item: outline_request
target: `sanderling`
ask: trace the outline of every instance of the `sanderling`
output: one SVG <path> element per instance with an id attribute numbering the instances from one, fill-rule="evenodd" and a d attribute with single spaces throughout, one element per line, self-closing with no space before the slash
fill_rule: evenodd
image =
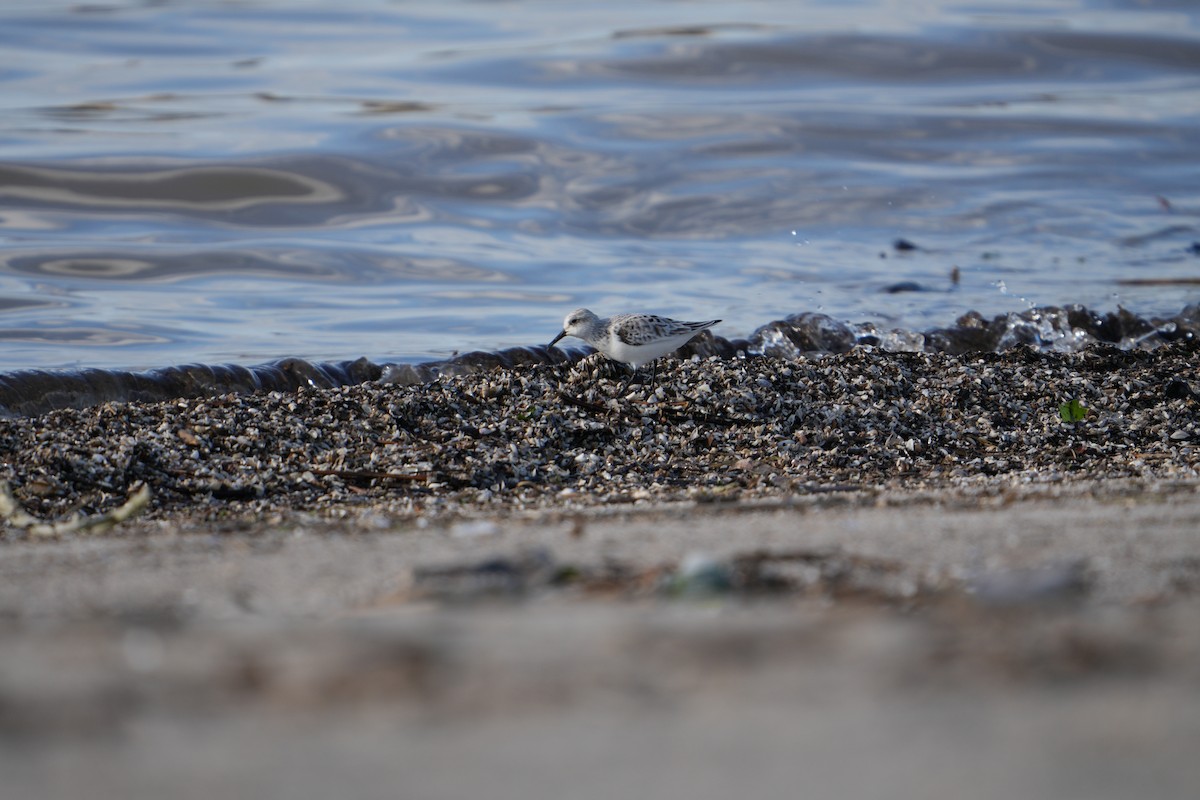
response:
<path id="1" fill-rule="evenodd" d="M 612 360 L 628 365 L 633 370 L 623 386 L 627 387 L 639 368 L 677 350 L 702 331 L 716 324 L 722 320 L 696 322 L 675 320 L 655 315 L 634 313 L 622 314 L 607 318 L 598 318 L 591 310 L 580 308 L 567 315 L 561 332 L 555 336 L 548 346 L 552 346 L 566 336 L 579 338 Z"/>

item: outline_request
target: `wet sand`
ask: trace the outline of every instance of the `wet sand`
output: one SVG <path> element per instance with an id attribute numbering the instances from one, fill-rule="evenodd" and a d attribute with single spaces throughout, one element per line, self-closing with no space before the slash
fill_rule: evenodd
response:
<path id="1" fill-rule="evenodd" d="M 982 497 L 958 492 L 854 492 L 804 499 L 554 512 L 391 526 L 292 513 L 270 524 L 235 525 L 184 516 L 131 522 L 116 536 L 7 544 L 0 575 L 0 768 L 14 797 L 532 797 L 717 797 L 749 791 L 758 796 L 941 797 L 1193 797 L 1200 773 L 1194 754 L 1200 742 L 1200 494 L 1197 485 L 1083 481 Z"/>

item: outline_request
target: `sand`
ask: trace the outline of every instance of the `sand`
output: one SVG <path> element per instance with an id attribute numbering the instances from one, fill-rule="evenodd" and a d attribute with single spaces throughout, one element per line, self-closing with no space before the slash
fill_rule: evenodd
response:
<path id="1" fill-rule="evenodd" d="M 979 496 L 952 491 L 839 492 L 730 503 L 686 503 L 478 517 L 432 524 L 359 515 L 346 522 L 299 512 L 255 524 L 187 516 L 134 520 L 105 537 L 6 543 L 0 559 L 0 769 L 10 797 L 395 797 L 430 798 L 830 796 L 862 798 L 1195 797 L 1200 770 L 1200 485 L 1083 479 Z"/>

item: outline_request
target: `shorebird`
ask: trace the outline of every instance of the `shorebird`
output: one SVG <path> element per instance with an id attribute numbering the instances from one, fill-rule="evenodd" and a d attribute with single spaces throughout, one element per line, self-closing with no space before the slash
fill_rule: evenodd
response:
<path id="1" fill-rule="evenodd" d="M 609 359 L 630 366 L 631 372 L 623 385 L 622 392 L 627 388 L 640 367 L 677 350 L 701 332 L 716 324 L 722 320 L 696 321 L 680 321 L 656 315 L 633 313 L 601 318 L 588 309 L 580 308 L 567 315 L 563 323 L 562 331 L 548 344 L 549 348 L 568 335 L 583 340 Z"/>

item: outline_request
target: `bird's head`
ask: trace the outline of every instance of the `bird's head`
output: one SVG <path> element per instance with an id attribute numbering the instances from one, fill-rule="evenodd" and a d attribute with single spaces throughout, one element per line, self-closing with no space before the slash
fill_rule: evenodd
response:
<path id="1" fill-rule="evenodd" d="M 552 346 L 566 336 L 577 336 L 598 321 L 597 315 L 585 308 L 581 308 L 573 311 L 565 317 L 563 324 L 562 331 L 549 343 L 548 347 Z"/>

